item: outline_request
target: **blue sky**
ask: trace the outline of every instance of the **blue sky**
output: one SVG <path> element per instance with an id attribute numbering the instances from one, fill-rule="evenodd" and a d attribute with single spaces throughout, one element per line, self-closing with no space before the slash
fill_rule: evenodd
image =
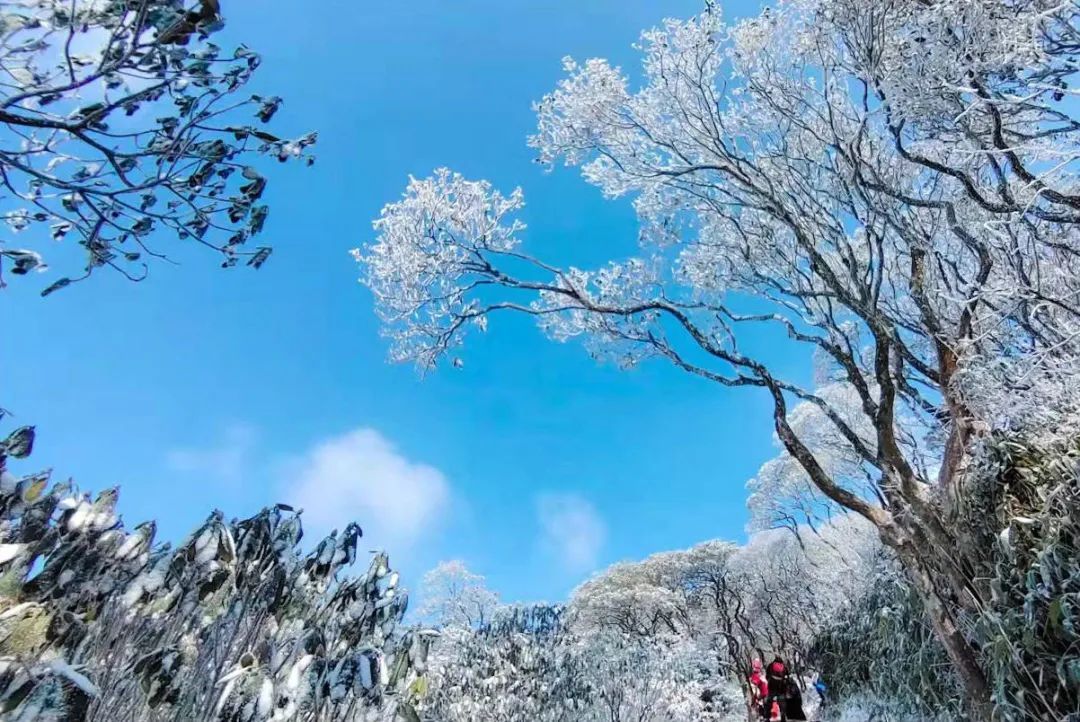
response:
<path id="1" fill-rule="evenodd" d="M 248 514 L 275 500 L 301 500 L 317 527 L 358 515 L 371 546 L 386 546 L 412 584 L 440 559 L 461 558 L 509 600 L 560 599 L 593 570 L 616 561 L 717 537 L 743 538 L 745 482 L 773 452 L 768 404 L 762 395 L 713 387 L 656 362 L 630 373 L 595 365 L 580 347 L 547 342 L 526 318 L 499 317 L 485 337 L 471 339 L 464 370 L 444 370 L 422 380 L 412 368 L 387 365 L 370 300 L 346 251 L 372 238 L 370 222 L 384 203 L 399 197 L 407 178 L 445 165 L 508 191 L 520 183 L 526 191 L 526 241 L 538 254 L 586 266 L 629 252 L 637 233 L 629 204 L 605 202 L 570 169 L 544 174 L 524 142 L 535 122 L 529 105 L 556 84 L 562 56 L 609 58 L 629 69 L 639 62 L 631 46 L 641 30 L 667 17 L 699 12 L 699 0 L 416 0 L 412 2 L 336 0 L 281 8 L 252 0 L 223 2 L 229 26 L 217 42 L 227 46 L 243 41 L 264 55 L 254 90 L 286 97 L 272 130 L 295 135 L 315 128 L 320 134 L 315 167 L 275 167 L 267 197 L 272 207 L 266 234 L 276 254 L 262 271 L 221 271 L 210 255 L 179 252 L 180 267 L 155 266 L 149 281 L 136 285 L 105 273 L 42 301 L 36 294 L 42 284 L 14 283 L 2 296 L 7 330 L 0 352 L 3 406 L 40 431 L 34 462 L 91 489 L 121 484 L 121 510 L 130 524 L 153 516 L 169 538 L 181 536 L 217 505 L 231 515 Z M 748 13 L 749 1 L 728 5 L 728 16 Z"/>

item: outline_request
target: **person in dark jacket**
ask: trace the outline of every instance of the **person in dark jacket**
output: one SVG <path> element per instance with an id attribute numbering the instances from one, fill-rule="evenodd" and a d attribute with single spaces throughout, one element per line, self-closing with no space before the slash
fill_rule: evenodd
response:
<path id="1" fill-rule="evenodd" d="M 803 708 L 801 691 L 797 682 L 789 677 L 786 695 L 785 708 L 785 715 L 787 720 L 794 720 L 804 721 L 808 719 Z"/>
<path id="2" fill-rule="evenodd" d="M 768 666 L 766 670 L 766 679 L 770 696 L 782 697 L 787 691 L 787 686 L 789 674 L 785 664 L 778 655 Z"/>
<path id="3" fill-rule="evenodd" d="M 785 704 L 785 700 L 788 690 L 789 675 L 786 665 L 778 655 L 766 668 L 766 680 L 768 687 L 768 694 L 764 708 L 768 719 L 777 718 L 773 713 L 774 706 L 783 711 Z"/>

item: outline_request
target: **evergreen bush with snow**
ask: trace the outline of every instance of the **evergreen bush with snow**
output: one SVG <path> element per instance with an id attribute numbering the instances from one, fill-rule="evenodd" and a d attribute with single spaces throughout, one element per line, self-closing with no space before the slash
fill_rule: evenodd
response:
<path id="1" fill-rule="evenodd" d="M 14 475 L 6 466 L 7 458 L 22 459 L 30 453 L 35 430 L 24 426 L 0 442 L 0 718 L 22 722 L 155 722 L 200 720 L 228 722 L 353 722 L 415 717 L 407 688 L 424 667 L 429 637 L 399 627 L 409 599 L 383 553 L 373 556 L 365 573 L 352 572 L 362 531 L 355 523 L 332 533 L 305 553 L 300 512 L 280 504 L 248 518 L 227 521 L 218 510 L 176 548 L 156 540 L 153 521 L 126 529 L 116 512 L 118 489 L 105 490 L 92 499 L 68 482 L 50 483 L 49 474 Z"/>

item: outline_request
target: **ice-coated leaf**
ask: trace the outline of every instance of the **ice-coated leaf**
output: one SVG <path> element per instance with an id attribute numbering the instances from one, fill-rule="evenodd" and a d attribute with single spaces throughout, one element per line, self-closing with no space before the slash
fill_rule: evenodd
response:
<path id="1" fill-rule="evenodd" d="M 32 426 L 23 426 L 12 432 L 7 438 L 0 442 L 0 456 L 7 456 L 19 459 L 29 456 L 32 451 L 35 438 L 35 428 Z"/>
<path id="2" fill-rule="evenodd" d="M 34 270 L 42 272 L 48 268 L 44 263 L 40 254 L 33 251 L 21 249 L 0 249 L 0 260 L 6 259 L 13 264 L 10 269 L 13 274 L 20 275 L 24 275 Z"/>

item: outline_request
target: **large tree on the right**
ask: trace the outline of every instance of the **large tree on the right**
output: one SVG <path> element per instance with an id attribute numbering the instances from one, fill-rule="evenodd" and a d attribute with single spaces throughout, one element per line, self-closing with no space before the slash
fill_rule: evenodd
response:
<path id="1" fill-rule="evenodd" d="M 669 21 L 643 35 L 644 79 L 639 88 L 605 60 L 565 61 L 566 78 L 536 106 L 540 128 L 530 141 L 544 163 L 574 165 L 609 198 L 631 196 L 640 218 L 640 254 L 591 272 L 529 254 L 521 243 L 521 190 L 507 196 L 445 170 L 410 184 L 402 199 L 384 208 L 374 242 L 355 253 L 393 343 L 392 358 L 431 368 L 500 310 L 531 314 L 555 340 L 581 338 L 593 354 L 629 366 L 654 356 L 716 384 L 761 390 L 771 404 L 782 456 L 755 481 L 754 509 L 793 527 L 841 508 L 869 519 L 903 564 L 964 686 L 974 718 L 992 719 L 994 702 L 985 667 L 961 620 L 985 607 L 992 593 L 977 574 L 986 550 L 964 542 L 964 481 L 991 429 L 1019 430 L 1048 442 L 1076 437 L 1080 361 L 1080 192 L 1076 180 L 1079 123 L 1072 98 L 1080 38 L 1078 6 L 1074 2 L 935 0 L 794 0 L 729 26 L 714 4 L 690 21 Z M 786 373 L 799 346 L 814 358 L 816 374 Z M 1032 708 L 1028 713 L 1042 719 L 1056 710 Z"/>

